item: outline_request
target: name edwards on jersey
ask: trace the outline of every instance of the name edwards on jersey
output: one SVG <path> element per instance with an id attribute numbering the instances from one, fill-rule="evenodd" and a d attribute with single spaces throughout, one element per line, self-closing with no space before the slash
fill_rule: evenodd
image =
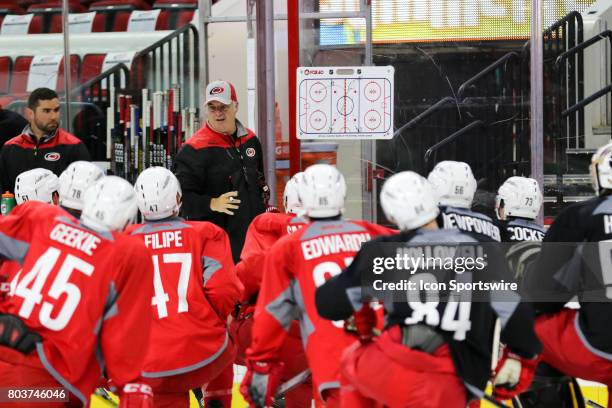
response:
<path id="1" fill-rule="evenodd" d="M 301 247 L 305 261 L 320 257 L 338 253 L 349 252 L 358 252 L 363 243 L 368 241 L 371 239 L 371 235 L 367 233 L 336 234 L 318 237 L 301 243 Z"/>

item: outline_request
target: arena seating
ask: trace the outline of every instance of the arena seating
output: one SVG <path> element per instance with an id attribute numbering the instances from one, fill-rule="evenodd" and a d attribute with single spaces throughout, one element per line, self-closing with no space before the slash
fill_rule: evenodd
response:
<path id="1" fill-rule="evenodd" d="M 26 98 L 28 94 L 27 89 L 28 78 L 33 57 L 31 56 L 20 56 L 15 59 L 14 64 L 10 64 L 10 58 L 6 57 L 0 57 L 0 105 L 5 107 L 12 101 Z M 71 55 L 71 88 L 75 87 L 79 84 L 80 59 L 77 55 Z M 63 92 L 65 83 L 64 74 L 64 63 L 62 59 L 59 66 L 57 82 L 55 88 L 59 92 Z"/>
<path id="2" fill-rule="evenodd" d="M 197 8 L 197 0 L 157 0 L 152 7 L 155 9 L 163 9 L 162 14 L 167 14 L 167 25 L 160 29 L 174 30 L 190 23 Z"/>
<path id="3" fill-rule="evenodd" d="M 135 10 L 143 10 L 158 9 L 162 10 L 157 21 L 156 30 L 174 30 L 192 22 L 194 13 L 198 6 L 198 0 L 70 0 L 70 13 L 96 12 L 91 32 L 108 32 L 113 31 L 118 32 L 127 31 L 130 15 Z M 62 33 L 62 0 L 53 1 L 45 0 L 22 0 L 16 3 L 4 0 L 0 0 L 0 25 L 7 14 L 17 14 L 32 13 L 34 16 L 28 30 L 28 34 Z"/>
<path id="4" fill-rule="evenodd" d="M 106 54 L 88 54 L 83 57 L 81 67 L 80 78 L 80 82 L 84 83 L 100 74 L 102 70 L 103 63 L 106 56 Z"/>

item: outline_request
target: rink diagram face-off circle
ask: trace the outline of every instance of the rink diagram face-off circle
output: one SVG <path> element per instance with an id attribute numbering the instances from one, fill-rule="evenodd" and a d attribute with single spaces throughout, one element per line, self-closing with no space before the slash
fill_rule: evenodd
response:
<path id="1" fill-rule="evenodd" d="M 309 120 L 310 122 L 310 126 L 314 129 L 318 131 L 322 130 L 326 125 L 327 123 L 327 117 L 325 113 L 320 110 L 315 110 L 310 116 Z"/>
<path id="2" fill-rule="evenodd" d="M 338 113 L 341 115 L 346 116 L 350 115 L 353 112 L 355 105 L 351 97 L 345 96 L 341 96 L 338 100 L 336 105 Z"/>
<path id="3" fill-rule="evenodd" d="M 381 86 L 376 82 L 371 81 L 367 84 L 364 89 L 364 96 L 367 100 L 371 102 L 375 102 L 379 100 L 382 94 Z"/>
<path id="4" fill-rule="evenodd" d="M 325 85 L 321 82 L 316 82 L 310 86 L 309 93 L 310 98 L 312 102 L 316 102 L 317 103 L 321 102 L 326 98 L 327 94 L 327 89 Z"/>

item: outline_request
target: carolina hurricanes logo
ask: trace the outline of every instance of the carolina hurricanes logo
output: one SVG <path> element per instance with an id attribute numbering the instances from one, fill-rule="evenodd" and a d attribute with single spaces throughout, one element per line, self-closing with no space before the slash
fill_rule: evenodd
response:
<path id="1" fill-rule="evenodd" d="M 210 94 L 210 95 L 214 95 L 219 94 L 224 92 L 224 88 L 222 87 L 215 87 L 211 89 Z"/>
<path id="2" fill-rule="evenodd" d="M 51 152 L 46 154 L 45 153 L 44 159 L 48 161 L 57 161 L 59 160 L 61 156 L 59 153 L 55 152 Z"/>
<path id="3" fill-rule="evenodd" d="M 247 148 L 246 151 L 246 155 L 249 157 L 254 157 L 256 153 L 255 149 L 253 148 Z"/>

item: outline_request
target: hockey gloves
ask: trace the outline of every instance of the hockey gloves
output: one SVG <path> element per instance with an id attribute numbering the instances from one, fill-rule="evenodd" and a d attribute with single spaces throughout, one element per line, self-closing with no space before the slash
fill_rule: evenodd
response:
<path id="1" fill-rule="evenodd" d="M 274 397 L 276 390 L 279 385 L 284 365 L 282 362 L 260 362 L 247 360 L 247 371 L 240 387 L 240 391 L 249 405 L 249 407 L 262 408 L 267 406 L 271 406 L 274 401 Z"/>
<path id="2" fill-rule="evenodd" d="M 124 386 L 120 396 L 120 408 L 153 408 L 153 393 L 152 389 L 149 385 L 141 383 L 129 383 Z"/>
<path id="3" fill-rule="evenodd" d="M 509 351 L 508 348 L 505 348 L 501 359 L 500 359 L 494 372 L 494 396 L 500 400 L 508 400 L 520 394 L 528 389 L 533 379 L 538 361 L 537 357 L 529 359 L 523 358 Z"/>
<path id="4" fill-rule="evenodd" d="M 375 335 L 379 334 L 375 328 L 377 321 L 377 316 L 375 312 L 371 307 L 369 303 L 364 303 L 361 309 L 353 314 L 345 323 L 345 329 L 350 332 L 356 333 L 361 343 L 369 343 Z"/>
<path id="5" fill-rule="evenodd" d="M 25 354 L 29 353 L 35 349 L 36 343 L 42 341 L 41 337 L 36 333 L 29 330 L 28 328 L 19 317 L 9 314 L 0 314 L 0 345 L 7 346 Z"/>

